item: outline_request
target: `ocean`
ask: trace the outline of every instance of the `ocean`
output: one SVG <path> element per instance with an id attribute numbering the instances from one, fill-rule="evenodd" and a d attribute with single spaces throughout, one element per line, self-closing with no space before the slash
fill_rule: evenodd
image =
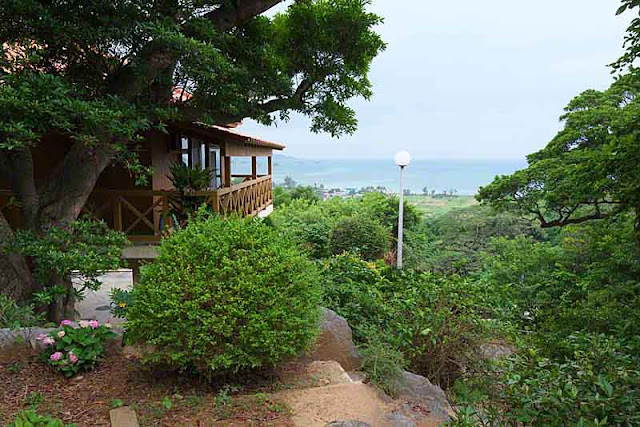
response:
<path id="1" fill-rule="evenodd" d="M 293 178 L 298 184 L 307 185 L 322 184 L 326 188 L 357 189 L 370 186 L 382 186 L 391 191 L 397 191 L 399 184 L 399 168 L 394 164 L 393 159 L 315 159 L 297 158 L 275 154 L 273 168 L 275 183 L 282 183 L 287 176 Z M 431 160 L 421 159 L 414 159 L 405 171 L 405 187 L 416 193 L 421 193 L 425 186 L 438 193 L 444 190 L 456 190 L 457 194 L 466 195 L 474 195 L 480 186 L 488 185 L 497 175 L 508 174 L 527 166 L 526 159 L 435 159 Z"/>

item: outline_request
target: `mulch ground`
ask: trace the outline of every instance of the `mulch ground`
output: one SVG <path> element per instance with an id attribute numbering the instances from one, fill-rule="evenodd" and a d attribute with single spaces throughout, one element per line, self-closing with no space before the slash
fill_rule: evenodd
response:
<path id="1" fill-rule="evenodd" d="M 229 426 L 262 425 L 290 426 L 289 409 L 268 393 L 287 387 L 280 383 L 278 374 L 264 373 L 244 378 L 230 378 L 213 383 L 205 382 L 198 378 L 165 371 L 148 370 L 136 357 L 127 353 L 119 346 L 114 344 L 107 349 L 104 358 L 95 370 L 79 374 L 76 378 L 67 379 L 47 365 L 39 361 L 36 352 L 22 347 L 0 351 L 0 426 L 12 421 L 17 412 L 35 405 L 40 414 L 48 413 L 66 423 L 74 423 L 78 426 L 109 426 L 109 410 L 117 406 L 127 405 L 135 408 L 141 426 Z"/>

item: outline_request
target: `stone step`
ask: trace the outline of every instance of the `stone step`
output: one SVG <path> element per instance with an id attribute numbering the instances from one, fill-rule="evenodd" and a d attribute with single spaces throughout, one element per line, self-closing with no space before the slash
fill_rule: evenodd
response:
<path id="1" fill-rule="evenodd" d="M 111 427 L 139 427 L 136 412 L 132 408 L 127 406 L 123 406 L 110 411 L 110 419 Z"/>

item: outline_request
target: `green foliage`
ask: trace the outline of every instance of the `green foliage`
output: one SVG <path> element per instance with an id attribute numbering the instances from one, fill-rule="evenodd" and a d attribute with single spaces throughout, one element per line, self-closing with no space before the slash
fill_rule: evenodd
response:
<path id="1" fill-rule="evenodd" d="M 206 201 L 206 196 L 197 196 L 191 193 L 198 191 L 204 190 L 210 187 L 213 170 L 207 169 L 200 169 L 192 168 L 182 163 L 175 163 L 170 168 L 170 179 L 174 187 L 180 194 L 171 197 L 170 201 L 172 212 L 179 221 L 183 221 L 194 215 L 197 211 Z"/>
<path id="2" fill-rule="evenodd" d="M 320 0 L 294 3 L 273 18 L 246 13 L 254 4 L 232 5 L 224 1 L 158 3 L 73 0 L 65 3 L 7 1 L 0 12 L 0 37 L 4 43 L 0 62 L 3 81 L 0 102 L 4 114 L 0 131 L 8 148 L 39 142 L 38 136 L 53 131 L 69 132 L 75 138 L 105 144 L 119 139 L 130 140 L 134 134 L 171 118 L 230 122 L 245 117 L 252 117 L 264 123 L 272 122 L 270 113 L 279 111 L 282 119 L 288 119 L 288 111 L 294 110 L 311 117 L 313 131 L 326 131 L 336 135 L 355 130 L 356 120 L 346 101 L 354 97 L 370 98 L 371 85 L 367 77 L 370 63 L 385 46 L 373 29 L 382 19 L 366 11 L 369 2 L 364 0 Z M 171 87 L 189 88 L 191 96 L 188 105 L 169 104 Z M 239 22 L 234 22 L 232 7 L 238 7 Z"/>
<path id="3" fill-rule="evenodd" d="M 503 425 L 518 422 L 534 425 L 638 425 L 638 383 L 640 376 L 638 372 L 640 287 L 640 252 L 630 223 L 634 220 L 628 216 L 605 222 L 586 224 L 564 228 L 553 242 L 537 242 L 522 236 L 514 239 L 500 238 L 493 240 L 491 254 L 486 259 L 481 279 L 496 298 L 495 311 L 498 319 L 516 327 L 522 340 L 518 353 L 511 359 L 499 364 L 489 376 L 471 375 L 456 386 L 457 397 L 463 408 L 459 415 L 459 425 L 471 425 L 484 418 L 488 425 Z"/>
<path id="4" fill-rule="evenodd" d="M 636 214 L 635 228 L 640 232 L 640 172 L 637 166 L 640 156 L 640 145 L 637 139 L 637 117 L 640 111 L 640 71 L 635 70 L 619 78 L 605 91 L 587 90 L 573 99 L 565 109 L 566 113 L 562 116 L 565 126 L 545 148 L 528 156 L 529 167 L 508 176 L 497 177 L 492 184 L 479 190 L 478 199 L 501 209 L 511 209 L 539 221 L 544 227 L 561 226 L 596 219 L 615 217 L 631 210 Z"/>
<path id="5" fill-rule="evenodd" d="M 127 313 L 130 308 L 134 303 L 133 295 L 131 291 L 121 289 L 117 288 L 112 288 L 110 295 L 111 302 L 110 303 L 110 311 L 115 317 L 120 318 L 127 318 Z"/>
<path id="6" fill-rule="evenodd" d="M 208 169 L 200 169 L 192 168 L 182 163 L 175 163 L 170 168 L 170 179 L 173 185 L 178 191 L 185 192 L 197 191 L 209 188 L 211 181 L 212 171 Z"/>
<path id="7" fill-rule="evenodd" d="M 622 218 L 612 222 L 585 225 L 564 230 L 558 245 L 542 242 L 533 242 L 522 237 L 514 240 L 498 239 L 493 242 L 493 255 L 487 258 L 485 273 L 487 280 L 508 296 L 511 306 L 507 313 L 518 326 L 535 332 L 535 338 L 552 353 L 566 355 L 568 350 L 562 348 L 563 341 L 577 331 L 596 333 L 613 333 L 619 336 L 636 336 L 640 334 L 640 320 L 638 308 L 640 303 L 640 249 L 635 241 L 629 218 Z"/>
<path id="8" fill-rule="evenodd" d="M 415 268 L 446 274 L 466 274 L 478 271 L 482 266 L 484 253 L 491 250 L 489 243 L 493 237 L 501 237 L 509 238 L 517 236 L 530 236 L 536 240 L 546 240 L 546 234 L 538 227 L 528 221 L 508 212 L 496 213 L 485 207 L 477 206 L 460 209 L 426 220 L 424 226 L 420 231 L 423 238 L 427 237 L 427 242 L 416 242 L 412 245 L 411 238 L 414 236 L 409 235 L 409 246 L 424 250 L 428 256 L 418 260 L 415 264 Z"/>
<path id="9" fill-rule="evenodd" d="M 497 426 L 518 424 L 560 426 L 567 425 L 590 426 L 617 425 L 638 425 L 640 421 L 640 377 L 638 353 L 629 353 L 627 346 L 615 337 L 602 334 L 577 334 L 569 338 L 568 344 L 571 349 L 571 356 L 565 359 L 552 359 L 541 357 L 533 349 L 502 362 L 489 378 L 478 378 L 466 384 L 457 384 L 458 405 L 465 407 L 458 415 L 458 422 L 452 425 L 478 425 Z M 477 389 L 472 390 L 469 384 L 473 384 Z"/>
<path id="10" fill-rule="evenodd" d="M 368 380 L 390 395 L 395 396 L 397 393 L 397 385 L 400 378 L 406 365 L 403 353 L 380 339 L 368 339 L 370 340 L 358 349 L 360 355 L 362 359 L 362 370 L 368 374 Z"/>
<path id="11" fill-rule="evenodd" d="M 490 314 L 493 301 L 482 284 L 454 277 L 443 278 L 424 273 L 420 274 L 409 271 L 398 271 L 381 263 L 369 263 L 353 255 L 336 256 L 327 262 L 323 274 L 326 306 L 346 318 L 353 330 L 356 342 L 374 344 L 382 342 L 400 351 L 408 363 L 410 369 L 445 387 L 461 374 L 460 367 L 470 360 L 477 345 L 492 329 L 481 318 Z"/>
<path id="12" fill-rule="evenodd" d="M 143 268 L 140 282 L 133 290 L 135 304 L 128 312 L 127 334 L 134 340 L 155 346 L 156 350 L 148 355 L 148 361 L 184 370 L 196 370 L 209 377 L 215 374 L 269 366 L 300 353 L 314 337 L 318 311 L 319 294 L 317 273 L 313 264 L 288 240 L 261 221 L 250 219 L 221 219 L 214 217 L 200 218 L 162 241 L 157 260 Z"/>
<path id="13" fill-rule="evenodd" d="M 110 324 L 99 325 L 97 321 L 93 320 L 88 322 L 80 321 L 78 327 L 73 326 L 70 321 L 63 321 L 60 329 L 49 333 L 47 337 L 41 334 L 38 338 L 45 346 L 41 354 L 42 359 L 67 377 L 71 377 L 79 372 L 93 369 L 103 355 L 105 342 L 109 339 L 115 338 L 116 334 L 112 332 Z"/>
<path id="14" fill-rule="evenodd" d="M 273 191 L 273 203 L 275 207 L 278 207 L 289 203 L 293 200 L 305 200 L 309 202 L 318 202 L 321 200 L 315 188 L 310 186 L 296 186 L 292 188 L 289 188 L 285 186 L 276 186 Z"/>
<path id="15" fill-rule="evenodd" d="M 33 305 L 20 305 L 10 298 L 4 295 L 0 294 L 0 328 L 4 328 L 17 329 L 25 327 L 35 326 L 41 324 L 43 320 L 43 314 L 35 314 Z"/>
<path id="16" fill-rule="evenodd" d="M 375 260 L 383 257 L 389 246 L 389 231 L 374 219 L 370 217 L 360 216 L 346 217 L 336 222 L 331 231 L 329 244 L 332 254 L 340 254 L 344 252 L 353 252 L 359 254 L 364 260 Z"/>
<path id="17" fill-rule="evenodd" d="M 316 203 L 301 199 L 296 199 L 276 209 L 269 219 L 270 223 L 304 247 L 313 258 L 326 258 L 332 254 L 332 249 L 330 245 L 332 230 L 337 223 L 348 217 L 369 218 L 374 218 L 384 227 L 388 230 L 389 240 L 393 239 L 397 232 L 398 208 L 398 198 L 377 192 L 369 192 L 361 197 L 344 199 L 334 198 Z M 405 202 L 405 230 L 409 231 L 417 227 L 420 221 L 420 216 L 414 207 Z"/>
<path id="18" fill-rule="evenodd" d="M 123 247 L 129 243 L 124 234 L 109 229 L 104 222 L 86 219 L 74 221 L 65 226 L 51 227 L 41 234 L 26 230 L 16 230 L 13 241 L 9 242 L 6 248 L 9 252 L 22 254 L 35 260 L 35 276 L 41 284 L 49 287 L 44 290 L 39 299 L 43 303 L 49 303 L 55 295 L 61 293 L 71 293 L 78 298 L 82 298 L 84 293 L 87 289 L 96 290 L 102 285 L 98 278 L 106 270 L 113 270 L 121 266 L 122 262 L 121 256 Z M 82 286 L 75 288 L 68 285 L 72 274 L 82 280 Z M 62 288 L 63 283 L 68 286 Z"/>
<path id="19" fill-rule="evenodd" d="M 49 414 L 39 415 L 35 409 L 29 409 L 27 410 L 23 410 L 18 413 L 13 421 L 6 426 L 9 427 L 75 427 L 75 424 L 64 424 L 61 419 L 53 418 Z"/>

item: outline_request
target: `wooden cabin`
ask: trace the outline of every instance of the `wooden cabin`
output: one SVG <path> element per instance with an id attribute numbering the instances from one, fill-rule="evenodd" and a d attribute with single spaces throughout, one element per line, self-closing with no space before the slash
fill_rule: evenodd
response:
<path id="1" fill-rule="evenodd" d="M 175 216 L 171 215 L 170 198 L 178 194 L 171 182 L 170 168 L 174 163 L 181 162 L 192 168 L 207 169 L 211 171 L 211 181 L 208 189 L 190 193 L 203 198 L 213 211 L 223 215 L 238 214 L 242 216 L 264 215 L 272 210 L 272 192 L 273 150 L 283 150 L 285 146 L 242 134 L 233 128 L 198 123 L 172 124 L 168 134 L 157 131 L 149 133 L 143 141 L 135 147 L 142 164 L 153 167 L 153 177 L 146 186 L 136 185 L 135 180 L 122 166 L 117 164 L 107 167 L 101 175 L 84 208 L 84 213 L 104 220 L 112 229 L 124 232 L 133 243 L 156 243 L 163 233 L 174 226 Z M 42 144 L 43 152 L 34 153 L 35 174 L 44 177 L 61 157 L 61 149 L 54 144 Z M 5 206 L 11 196 L 10 190 L 0 182 L 0 207 Z M 21 225 L 17 209 L 5 214 L 14 227 Z M 233 170 L 242 159 L 246 165 L 245 171 Z"/>

